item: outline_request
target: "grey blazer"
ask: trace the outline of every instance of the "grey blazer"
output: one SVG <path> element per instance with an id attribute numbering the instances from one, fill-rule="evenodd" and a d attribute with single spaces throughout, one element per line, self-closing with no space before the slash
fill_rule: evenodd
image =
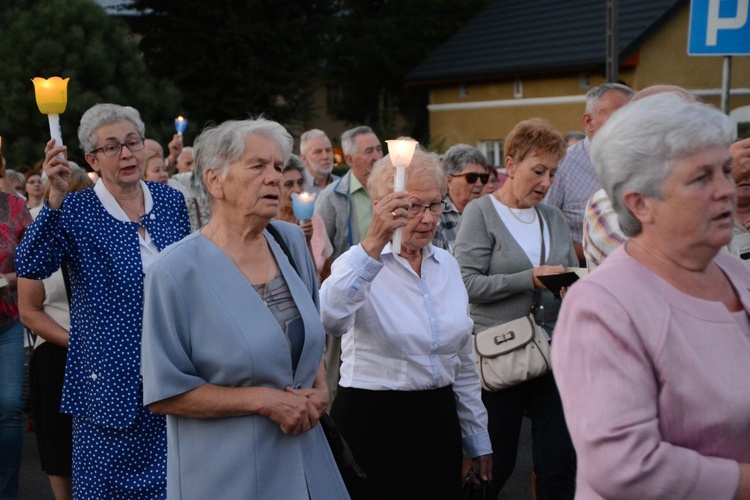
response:
<path id="1" fill-rule="evenodd" d="M 461 267 L 462 277 L 468 292 L 475 333 L 496 325 L 521 317 L 529 313 L 534 297 L 534 289 L 532 273 L 533 266 L 522 248 L 501 220 L 492 202 L 490 194 L 467 204 L 461 218 L 456 239 L 454 254 Z M 538 206 L 550 233 L 549 252 L 546 265 L 579 266 L 568 227 L 561 211 L 553 206 L 542 203 Z M 542 308 L 536 315 L 537 322 L 543 325 L 551 336 L 556 321 L 561 301 L 545 290 L 541 295 Z"/>
<path id="2" fill-rule="evenodd" d="M 330 184 L 317 195 L 314 212 L 321 217 L 325 225 L 327 233 L 333 247 L 332 260 L 335 260 L 352 246 L 358 244 L 364 236 L 359 234 L 354 205 L 350 201 L 350 181 L 352 173 L 350 169 L 346 174 L 336 181 Z"/>

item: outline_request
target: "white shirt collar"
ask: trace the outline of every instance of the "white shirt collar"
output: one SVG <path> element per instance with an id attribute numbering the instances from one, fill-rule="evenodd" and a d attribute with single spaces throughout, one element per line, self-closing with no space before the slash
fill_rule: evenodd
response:
<path id="1" fill-rule="evenodd" d="M 125 222 L 131 222 L 129 218 L 112 194 L 109 191 L 100 177 L 93 189 L 95 193 L 106 210 L 116 219 Z M 153 208 L 153 199 L 149 190 L 145 182 L 141 180 L 139 184 L 144 194 L 145 214 L 140 214 L 143 215 L 150 213 Z"/>
<path id="2" fill-rule="evenodd" d="M 422 250 L 423 257 L 424 259 L 432 257 L 438 262 L 440 262 L 438 255 L 435 251 L 435 247 L 429 242 Z M 402 257 L 398 256 L 393 252 L 392 247 L 392 243 L 390 242 L 385 245 L 385 246 L 381 252 L 381 255 L 390 254 L 400 259 L 406 261 Z"/>

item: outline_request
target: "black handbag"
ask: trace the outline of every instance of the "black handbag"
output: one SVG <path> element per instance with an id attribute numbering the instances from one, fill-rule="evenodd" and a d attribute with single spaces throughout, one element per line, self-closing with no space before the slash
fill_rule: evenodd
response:
<path id="1" fill-rule="evenodd" d="M 350 448 L 339 431 L 333 419 L 325 412 L 319 420 L 319 421 L 328 441 L 331 450 L 347 489 L 366 480 L 367 476 L 361 468 L 356 462 Z"/>
<path id="2" fill-rule="evenodd" d="M 470 472 L 465 479 L 463 485 L 461 499 L 464 500 L 472 500 L 476 499 L 483 500 L 496 500 L 498 495 L 494 488 L 490 482 L 481 480 L 481 485 L 472 485 L 469 479 Z"/>
<path id="3" fill-rule="evenodd" d="M 366 480 L 367 476 L 355 460 L 352 452 L 348 445 L 339 431 L 335 423 L 328 413 L 324 413 L 318 421 L 323 430 L 340 473 L 347 489 Z M 270 222 L 266 228 L 276 241 L 284 252 L 295 271 L 299 274 L 297 267 L 289 249 L 276 228 Z"/>

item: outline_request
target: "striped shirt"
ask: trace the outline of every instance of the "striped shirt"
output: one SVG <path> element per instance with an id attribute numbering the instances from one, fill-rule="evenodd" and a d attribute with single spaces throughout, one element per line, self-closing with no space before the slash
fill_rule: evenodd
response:
<path id="1" fill-rule="evenodd" d="M 561 209 L 569 226 L 574 243 L 582 243 L 583 218 L 584 210 L 588 201 L 595 192 L 601 188 L 598 178 L 590 158 L 590 141 L 588 137 L 568 148 L 566 155 L 559 165 L 558 171 L 544 201 Z"/>

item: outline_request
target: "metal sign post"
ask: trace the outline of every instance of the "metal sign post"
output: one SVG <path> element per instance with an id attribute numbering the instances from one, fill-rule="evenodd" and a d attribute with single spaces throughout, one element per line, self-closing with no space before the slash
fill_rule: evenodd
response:
<path id="1" fill-rule="evenodd" d="M 725 56 L 724 59 L 722 75 L 723 75 L 722 82 L 721 108 L 722 112 L 728 115 L 730 111 L 729 107 L 731 80 L 731 72 L 732 56 Z"/>
<path id="2" fill-rule="evenodd" d="M 691 4 L 688 49 L 688 54 L 692 56 L 724 56 L 724 61 L 722 75 L 722 89 L 721 108 L 723 112 L 729 114 L 729 106 L 731 83 L 731 64 L 733 55 L 750 55 L 750 23 L 748 23 L 748 13 L 750 9 L 750 0 L 691 0 Z"/>

